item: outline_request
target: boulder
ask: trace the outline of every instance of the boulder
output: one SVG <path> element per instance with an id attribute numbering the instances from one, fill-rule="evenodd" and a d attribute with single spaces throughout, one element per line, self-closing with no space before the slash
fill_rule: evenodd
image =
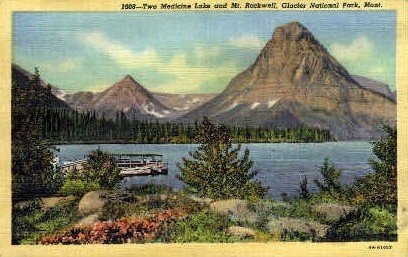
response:
<path id="1" fill-rule="evenodd" d="M 239 221 L 256 222 L 258 217 L 256 213 L 252 211 L 248 208 L 248 204 L 246 200 L 234 199 L 229 199 L 227 200 L 221 200 L 210 203 L 210 208 L 211 210 L 219 213 L 226 214 L 233 220 Z"/>
<path id="2" fill-rule="evenodd" d="M 78 209 L 80 213 L 84 215 L 99 211 L 101 211 L 106 202 L 106 201 L 105 197 L 106 193 L 105 191 L 93 191 L 86 193 L 81 199 L 79 203 Z"/>
<path id="3" fill-rule="evenodd" d="M 333 222 L 337 221 L 342 217 L 346 216 L 349 213 L 354 210 L 356 210 L 356 208 L 352 206 L 343 205 L 331 203 L 322 203 L 312 207 L 315 212 L 324 215 L 327 221 Z"/>
<path id="4" fill-rule="evenodd" d="M 232 226 L 228 228 L 228 231 L 231 235 L 240 239 L 247 239 L 254 238 L 255 234 L 255 231 L 251 229 L 246 227 L 236 226 Z"/>
<path id="5" fill-rule="evenodd" d="M 92 227 L 94 223 L 98 221 L 100 216 L 100 213 L 93 213 L 95 214 L 91 214 L 87 216 L 86 216 L 77 222 L 76 226 L 85 227 Z"/>
<path id="6" fill-rule="evenodd" d="M 75 197 L 73 196 L 67 196 L 65 197 L 45 197 L 41 198 L 41 205 L 43 210 L 46 210 L 51 209 L 57 206 L 58 205 L 62 205 L 68 203 L 69 203 L 75 200 Z"/>
<path id="7" fill-rule="evenodd" d="M 271 234 L 281 234 L 285 231 L 290 232 L 297 232 L 309 234 L 311 236 L 316 236 L 323 237 L 326 233 L 329 226 L 327 225 L 312 221 L 309 221 L 301 219 L 289 218 L 278 217 L 276 218 L 274 217 L 269 219 L 267 226 Z"/>

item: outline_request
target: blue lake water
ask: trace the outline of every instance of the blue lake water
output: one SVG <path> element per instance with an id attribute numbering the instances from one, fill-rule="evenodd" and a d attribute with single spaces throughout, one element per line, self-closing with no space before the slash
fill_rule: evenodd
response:
<path id="1" fill-rule="evenodd" d="M 309 187 L 312 191 L 316 189 L 314 185 L 313 180 L 319 176 L 319 171 L 325 157 L 329 158 L 339 168 L 343 171 L 341 179 L 342 183 L 351 183 L 357 178 L 371 171 L 369 160 L 373 158 L 372 149 L 372 145 L 368 142 L 329 142 L 327 143 L 309 143 L 305 144 L 299 143 L 259 144 L 242 144 L 242 149 L 249 148 L 251 158 L 254 162 L 254 169 L 258 171 L 258 179 L 264 184 L 269 186 L 270 190 L 269 192 L 272 197 L 280 198 L 280 194 L 284 192 L 290 195 L 296 195 L 298 192 L 300 180 L 306 175 Z M 126 178 L 126 180 L 122 181 L 122 186 L 139 185 L 150 183 L 167 185 L 176 189 L 180 189 L 183 185 L 177 178 L 179 171 L 176 164 L 181 161 L 182 157 L 188 157 L 188 152 L 196 149 L 198 145 L 156 144 L 95 144 L 93 145 L 61 145 L 57 146 L 60 150 L 59 156 L 61 162 L 83 159 L 90 151 L 99 147 L 103 150 L 114 152 L 152 153 L 163 154 L 164 161 L 169 163 L 169 171 L 168 175 Z"/>

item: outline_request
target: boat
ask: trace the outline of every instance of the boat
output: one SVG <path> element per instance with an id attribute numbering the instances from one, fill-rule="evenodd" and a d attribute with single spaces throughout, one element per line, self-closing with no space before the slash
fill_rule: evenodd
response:
<path id="1" fill-rule="evenodd" d="M 163 155 L 157 154 L 146 154 L 124 153 L 111 153 L 110 155 L 116 159 L 116 164 L 121 170 L 119 175 L 122 177 L 138 176 L 161 175 L 168 175 L 168 164 L 163 161 Z"/>

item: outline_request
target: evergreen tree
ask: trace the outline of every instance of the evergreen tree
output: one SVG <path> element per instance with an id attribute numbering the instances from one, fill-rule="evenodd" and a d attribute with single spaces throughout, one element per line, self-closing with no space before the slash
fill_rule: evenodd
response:
<path id="1" fill-rule="evenodd" d="M 308 199 L 310 195 L 307 184 L 308 184 L 307 178 L 305 174 L 300 182 L 300 198 L 304 199 Z"/>
<path id="2" fill-rule="evenodd" d="M 239 144 L 235 148 L 232 144 L 232 139 L 225 126 L 216 126 L 210 122 L 205 118 L 198 129 L 196 141 L 200 143 L 198 150 L 190 153 L 191 159 L 183 158 L 182 163 L 178 165 L 181 172 L 180 180 L 186 184 L 191 191 L 201 196 L 217 199 L 238 198 L 242 199 L 251 198 L 261 198 L 265 196 L 267 192 L 267 188 L 262 186 L 260 182 L 251 180 L 256 176 L 256 172 L 252 170 L 253 163 L 249 158 L 249 150 L 245 149 L 243 157 L 238 156 L 241 148 Z"/>
<path id="3" fill-rule="evenodd" d="M 354 200 L 357 204 L 368 205 L 376 205 L 388 207 L 392 207 L 392 209 L 396 209 L 398 196 L 397 198 L 397 132 L 396 128 L 385 126 L 384 128 L 386 135 L 380 140 L 373 143 L 373 152 L 378 159 L 371 159 L 371 165 L 374 171 L 357 180 L 353 189 L 354 193 Z"/>
<path id="4" fill-rule="evenodd" d="M 323 181 L 316 179 L 314 181 L 317 186 L 320 190 L 320 192 L 327 194 L 333 198 L 333 199 L 340 200 L 345 200 L 347 195 L 346 193 L 346 189 L 340 184 L 339 179 L 341 175 L 341 171 L 337 169 L 336 168 L 332 162 L 331 162 L 326 158 L 324 161 L 320 171 L 321 175 L 322 175 Z"/>
<path id="5" fill-rule="evenodd" d="M 53 153 L 49 143 L 44 137 L 45 117 L 44 107 L 47 103 L 40 102 L 35 93 L 35 89 L 42 86 L 38 69 L 36 68 L 34 76 L 27 85 L 28 88 L 22 89 L 18 87 L 13 83 L 12 86 L 13 95 L 12 108 L 12 184 L 13 200 L 28 199 L 51 194 L 57 190 L 62 182 L 62 176 L 54 168 L 52 164 L 53 158 Z"/>

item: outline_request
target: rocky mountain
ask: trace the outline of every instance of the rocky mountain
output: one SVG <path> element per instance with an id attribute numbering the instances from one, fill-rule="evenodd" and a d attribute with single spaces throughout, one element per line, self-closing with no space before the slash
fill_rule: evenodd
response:
<path id="1" fill-rule="evenodd" d="M 389 87 L 385 84 L 375 80 L 360 76 L 354 75 L 352 77 L 359 85 L 368 90 L 375 92 L 377 92 L 387 97 L 393 101 L 396 102 L 396 91 L 391 91 Z"/>
<path id="2" fill-rule="evenodd" d="M 83 91 L 72 94 L 67 94 L 56 88 L 52 89 L 53 93 L 65 101 L 70 106 L 80 112 L 94 111 L 100 115 L 104 115 L 108 118 L 115 118 L 117 111 L 123 111 L 128 118 L 145 119 L 161 119 L 170 120 L 185 114 L 189 111 L 194 109 L 216 96 L 215 94 L 180 94 L 154 93 L 149 91 L 138 83 L 129 75 L 102 92 L 98 93 Z"/>
<path id="3" fill-rule="evenodd" d="M 122 111 L 128 118 L 143 119 L 151 119 L 172 117 L 174 110 L 166 106 L 156 99 L 154 95 L 141 85 L 129 75 L 128 75 L 110 87 L 103 91 L 98 93 L 86 92 L 80 92 L 70 95 L 66 95 L 64 98 L 67 103 L 75 109 L 79 111 L 95 111 L 98 115 L 103 115 L 107 118 L 114 118 L 118 112 Z"/>
<path id="4" fill-rule="evenodd" d="M 307 28 L 297 22 L 292 22 L 276 28 L 271 38 L 262 50 L 254 63 L 247 69 L 233 78 L 225 90 L 216 97 L 181 118 L 185 121 L 197 120 L 205 115 L 214 121 L 241 126 L 261 126 L 285 128 L 304 125 L 329 129 L 338 140 L 352 140 L 376 138 L 380 132 L 379 128 L 382 123 L 396 123 L 396 102 L 386 93 L 376 88 L 367 80 L 352 77 L 349 73 L 318 41 Z"/>

